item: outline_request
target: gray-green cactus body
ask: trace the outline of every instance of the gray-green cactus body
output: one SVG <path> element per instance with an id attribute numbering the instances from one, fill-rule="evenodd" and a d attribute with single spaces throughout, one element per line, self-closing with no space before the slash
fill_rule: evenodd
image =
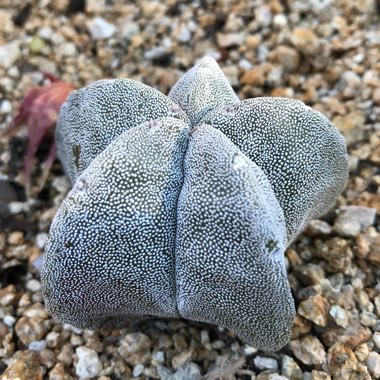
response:
<path id="1" fill-rule="evenodd" d="M 61 206 L 51 227 L 42 274 L 42 286 L 48 310 L 61 321 L 88 328 L 119 327 L 130 322 L 155 316 L 174 318 L 180 317 L 221 325 L 231 329 L 247 343 L 264 350 L 276 350 L 287 342 L 295 310 L 286 275 L 284 250 L 311 218 L 319 216 L 331 206 L 342 189 L 347 175 L 347 156 L 344 142 L 333 125 L 319 113 L 294 100 L 274 98 L 251 99 L 240 102 L 215 61 L 205 57 L 175 85 L 168 98 L 153 89 L 130 80 L 100 81 L 74 93 L 61 110 L 57 133 L 58 152 L 67 173 L 75 185 Z"/>
<path id="2" fill-rule="evenodd" d="M 194 125 L 200 122 L 210 112 L 215 109 L 240 102 L 238 98 L 215 60 L 210 57 L 205 57 L 198 62 L 196 66 L 187 72 L 175 85 L 170 92 L 168 96 L 182 108 L 189 117 L 192 124 Z"/>
<path id="3" fill-rule="evenodd" d="M 100 80 L 86 87 L 73 92 L 63 106 L 58 120 L 56 134 L 58 156 L 62 162 L 65 170 L 73 184 L 78 176 L 83 172 L 97 155 L 103 151 L 115 138 L 125 131 L 141 123 L 161 117 L 174 117 L 187 122 L 188 118 L 178 105 L 157 90 L 134 80 L 120 78 L 112 80 Z"/>
<path id="4" fill-rule="evenodd" d="M 193 131 L 184 162 L 184 182 L 178 204 L 178 230 L 176 246 L 177 302 L 180 315 L 185 318 L 206 322 L 213 322 L 233 330 L 245 341 L 256 347 L 264 347 L 268 350 L 276 350 L 282 347 L 290 337 L 289 331 L 294 319 L 294 304 L 288 283 L 283 254 L 287 239 L 283 212 L 263 171 L 247 157 L 219 131 L 207 125 L 201 125 Z"/>
<path id="5" fill-rule="evenodd" d="M 263 98 L 244 100 L 237 105 L 219 109 L 205 119 L 206 122 L 223 132 L 234 144 L 264 171 L 272 186 L 285 215 L 288 238 L 288 242 L 292 242 L 312 218 L 316 218 L 327 212 L 343 189 L 348 176 L 347 169 L 348 158 L 344 140 L 335 127 L 320 113 L 313 110 L 300 101 L 283 98 Z"/>
<path id="6" fill-rule="evenodd" d="M 129 322 L 154 316 L 178 317 L 175 298 L 175 258 L 176 206 L 183 179 L 183 159 L 188 142 L 189 126 L 182 121 L 172 118 L 162 118 L 148 122 L 124 132 L 103 151 L 78 178 L 73 188 L 63 203 L 52 224 L 42 276 L 42 281 L 48 310 L 60 320 L 85 328 L 98 328 L 108 326 L 121 326 Z"/>

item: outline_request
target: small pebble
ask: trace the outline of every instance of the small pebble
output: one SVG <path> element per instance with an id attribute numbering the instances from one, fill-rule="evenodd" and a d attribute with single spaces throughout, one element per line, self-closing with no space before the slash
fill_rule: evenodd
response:
<path id="1" fill-rule="evenodd" d="M 12 110 L 12 103 L 8 100 L 5 99 L 1 101 L 0 106 L 0 113 L 5 114 L 7 114 L 11 112 Z"/>
<path id="2" fill-rule="evenodd" d="M 307 365 L 320 365 L 326 362 L 326 353 L 324 348 L 320 341 L 314 336 L 309 335 L 299 340 L 294 340 L 290 341 L 289 346 L 295 356 L 303 363 Z"/>
<path id="3" fill-rule="evenodd" d="M 338 305 L 333 305 L 330 309 L 329 313 L 331 317 L 332 317 L 336 324 L 345 328 L 348 324 L 348 315 L 345 309 Z"/>
<path id="4" fill-rule="evenodd" d="M 134 366 L 133 371 L 133 376 L 136 377 L 140 376 L 143 372 L 145 367 L 144 366 L 143 364 L 136 364 L 138 365 Z"/>
<path id="5" fill-rule="evenodd" d="M 45 340 L 42 340 L 38 341 L 34 341 L 30 343 L 29 342 L 28 349 L 40 352 L 44 350 L 47 346 L 47 342 Z"/>
<path id="6" fill-rule="evenodd" d="M 15 317 L 10 315 L 5 315 L 7 316 L 4 316 L 3 320 L 4 324 L 8 326 L 8 327 L 12 327 L 15 323 L 16 322 L 16 318 Z"/>
<path id="7" fill-rule="evenodd" d="M 374 378 L 377 379 L 380 377 L 380 357 L 379 353 L 378 353 L 374 351 L 370 352 L 366 360 L 366 364 L 369 370 Z"/>
<path id="8" fill-rule="evenodd" d="M 342 206 L 340 209 L 339 214 L 334 224 L 334 229 L 340 236 L 345 237 L 354 237 L 358 235 L 363 229 L 370 226 L 374 224 L 376 213 L 375 209 L 363 206 Z"/>
<path id="9" fill-rule="evenodd" d="M 78 357 L 78 361 L 75 366 L 77 375 L 80 379 L 84 379 L 93 377 L 98 375 L 98 374 L 102 368 L 102 365 L 100 361 L 97 353 L 93 350 L 84 346 L 81 346 L 76 348 L 76 353 Z"/>
<path id="10" fill-rule="evenodd" d="M 96 40 L 101 39 L 106 39 L 112 37 L 113 35 L 116 31 L 116 27 L 112 24 L 108 22 L 104 19 L 100 17 L 96 17 L 91 20 L 88 21 L 87 26 L 92 38 Z"/>
<path id="11" fill-rule="evenodd" d="M 269 369 L 272 370 L 278 370 L 278 364 L 276 360 L 272 358 L 259 356 L 256 356 L 253 361 L 254 361 L 254 364 L 258 369 L 263 370 Z"/>

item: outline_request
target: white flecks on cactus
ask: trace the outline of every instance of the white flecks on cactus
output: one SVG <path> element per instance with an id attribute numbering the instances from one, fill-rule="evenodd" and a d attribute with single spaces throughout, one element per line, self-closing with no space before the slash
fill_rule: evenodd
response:
<path id="1" fill-rule="evenodd" d="M 344 141 L 331 123 L 319 113 L 292 99 L 260 98 L 240 102 L 215 61 L 207 56 L 179 80 L 168 97 L 140 83 L 125 79 L 100 81 L 74 93 L 61 110 L 57 133 L 58 154 L 74 185 L 59 210 L 51 227 L 41 279 L 47 308 L 60 321 L 82 328 L 120 327 L 138 320 L 155 317 L 184 318 L 216 324 L 229 328 L 247 343 L 259 349 L 274 350 L 281 348 L 288 341 L 295 310 L 286 273 L 284 250 L 311 218 L 317 218 L 331 206 L 342 189 L 347 175 L 347 155 Z"/>
<path id="2" fill-rule="evenodd" d="M 180 107 L 160 92 L 139 82 L 129 79 L 121 78 L 113 80 L 100 80 L 84 88 L 74 91 L 63 106 L 58 121 L 56 135 L 58 155 L 63 164 L 65 170 L 73 184 L 76 179 L 95 157 L 100 153 L 117 137 L 125 131 L 143 122 L 166 116 L 174 117 L 187 122 L 187 117 Z"/>
<path id="3" fill-rule="evenodd" d="M 292 297 L 288 283 L 283 254 L 286 242 L 286 234 L 284 216 L 270 184 L 262 170 L 245 156 L 219 131 L 209 126 L 201 125 L 192 134 L 184 163 L 184 182 L 177 207 L 176 273 L 177 277 L 177 301 L 179 313 L 182 317 L 205 322 L 213 322 L 233 330 L 243 339 L 256 347 L 264 347 L 270 350 L 279 349 L 288 341 L 295 311 Z"/>
<path id="4" fill-rule="evenodd" d="M 200 122 L 209 112 L 215 109 L 239 102 L 239 100 L 225 76 L 215 60 L 210 57 L 205 57 L 198 62 L 196 66 L 189 71 L 177 82 L 169 93 L 169 97 L 175 102 L 179 104 L 189 117 L 193 124 Z"/>
<path id="5" fill-rule="evenodd" d="M 337 197 L 343 189 L 348 176 L 347 168 L 348 162 L 344 140 L 335 127 L 320 113 L 311 109 L 301 102 L 296 100 L 283 98 L 264 98 L 248 99 L 233 107 L 220 108 L 204 120 L 221 131 L 254 162 L 264 171 L 284 212 L 285 216 L 289 244 L 304 229 L 310 220 L 324 214 L 334 203 Z"/>
<path id="6" fill-rule="evenodd" d="M 42 278 L 47 307 L 58 319 L 82 328 L 98 328 L 110 326 L 122 326 L 129 322 L 154 316 L 169 317 L 179 317 L 176 307 L 174 270 L 175 260 L 176 206 L 183 179 L 182 164 L 188 140 L 189 126 L 179 119 L 167 117 L 144 123 L 125 132 L 110 144 L 89 166 L 79 177 L 58 212 L 51 228 Z"/>

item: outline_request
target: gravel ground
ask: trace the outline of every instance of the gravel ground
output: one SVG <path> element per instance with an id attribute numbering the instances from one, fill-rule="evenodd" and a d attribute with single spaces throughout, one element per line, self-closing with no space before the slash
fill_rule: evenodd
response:
<path id="1" fill-rule="evenodd" d="M 228 330 L 184 321 L 154 320 L 126 329 L 109 332 L 95 332 L 57 323 L 45 312 L 37 266 L 38 258 L 42 253 L 51 221 L 69 186 L 59 162 L 55 163 L 42 191 L 37 193 L 37 185 L 51 138 L 47 138 L 40 148 L 32 176 L 31 198 L 26 198 L 21 176 L 26 142 L 25 129 L 13 137 L 0 139 L 0 379 L 185 379 L 198 380 L 207 373 L 206 379 L 308 380 L 333 379 L 380 379 L 380 235 L 376 217 L 380 212 L 380 4 L 374 0 L 274 0 L 166 2 L 150 1 L 127 2 L 120 0 L 42 0 L 38 1 L 2 0 L 0 4 L 0 131 L 9 124 L 28 89 L 45 82 L 41 71 L 48 71 L 79 87 L 101 78 L 127 77 L 141 81 L 166 93 L 181 75 L 206 53 L 216 58 L 241 99 L 260 96 L 279 96 L 300 99 L 324 114 L 335 123 L 347 141 L 350 158 L 350 177 L 347 187 L 331 212 L 320 220 L 312 221 L 306 230 L 286 252 L 290 281 L 298 311 L 290 343 L 279 352 L 267 353 L 245 345 Z"/>

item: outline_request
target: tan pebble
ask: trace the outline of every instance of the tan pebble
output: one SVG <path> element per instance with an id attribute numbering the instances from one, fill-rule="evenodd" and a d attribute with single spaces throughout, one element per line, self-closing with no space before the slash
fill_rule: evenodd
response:
<path id="1" fill-rule="evenodd" d="M 58 332 L 52 331 L 47 334 L 45 339 L 49 348 L 55 348 L 59 346 L 60 342 L 60 335 Z"/>
<path id="2" fill-rule="evenodd" d="M 3 33 L 12 33 L 14 30 L 14 24 L 12 19 L 13 17 L 12 13 L 6 10 L 2 9 L 1 11 L 0 9 L 0 32 Z"/>
<path id="3" fill-rule="evenodd" d="M 319 284 L 321 280 L 325 278 L 325 272 L 321 265 L 316 264 L 312 263 L 307 263 L 309 264 L 300 265 L 295 268 L 295 273 L 299 279 L 303 284 L 307 286 Z"/>
<path id="4" fill-rule="evenodd" d="M 62 363 L 58 363 L 50 370 L 49 375 L 49 380 L 71 380 L 72 378 L 67 372 L 63 364 Z"/>
<path id="5" fill-rule="evenodd" d="M 56 356 L 54 352 L 51 350 L 46 348 L 40 352 L 40 360 L 42 365 L 49 369 L 53 367 L 56 363 Z"/>
<path id="6" fill-rule="evenodd" d="M 276 47 L 274 51 L 272 56 L 274 61 L 282 65 L 284 71 L 289 72 L 293 72 L 297 70 L 300 63 L 300 57 L 298 51 L 293 48 L 288 46 L 282 45 Z"/>
<path id="7" fill-rule="evenodd" d="M 380 234 L 379 234 L 374 238 L 372 239 L 370 247 L 370 251 L 367 257 L 367 259 L 369 263 L 378 267 L 380 267 Z"/>
<path id="8" fill-rule="evenodd" d="M 327 264 L 326 269 L 331 272 L 335 273 L 340 272 L 344 273 L 352 267 L 352 262 L 353 254 L 349 245 L 347 241 L 341 238 L 333 238 L 325 244 L 321 245 L 318 250 L 318 254 L 322 256 L 322 258 L 326 260 Z M 336 224 L 334 227 L 336 228 Z"/>
<path id="9" fill-rule="evenodd" d="M 375 194 L 364 191 L 359 196 L 354 199 L 353 204 L 358 205 L 362 205 L 370 208 L 374 208 L 378 214 L 379 212 L 380 214 L 380 194 L 377 193 Z"/>
<path id="10" fill-rule="evenodd" d="M 0 380 L 38 380 L 42 380 L 43 376 L 42 368 L 40 364 L 39 357 L 38 353 L 34 351 L 26 350 L 24 351 L 18 351 L 13 357 L 8 367 L 4 373 L 0 376 Z"/>
<path id="11" fill-rule="evenodd" d="M 120 340 L 120 345 L 118 348 L 118 352 L 123 359 L 128 363 L 133 366 L 139 364 L 146 364 L 150 362 L 151 358 L 151 342 L 150 338 L 146 335 L 142 333 L 130 333 Z"/>
<path id="12" fill-rule="evenodd" d="M 325 372 L 322 371 L 312 370 L 310 380 L 331 380 L 331 376 Z"/>
<path id="13" fill-rule="evenodd" d="M 7 334 L 9 333 L 9 327 L 2 322 L 0 322 L 0 342 L 2 342 Z"/>
<path id="14" fill-rule="evenodd" d="M 73 357 L 73 353 L 74 353 L 72 345 L 68 343 L 64 344 L 60 352 L 57 356 L 57 360 L 61 362 L 65 365 L 70 366 L 72 363 Z"/>
<path id="15" fill-rule="evenodd" d="M 363 259 L 364 258 L 367 256 L 370 250 L 370 242 L 368 238 L 363 234 L 361 234 L 357 236 L 355 240 L 356 245 L 355 246 L 355 256 L 356 256 Z"/>
<path id="16" fill-rule="evenodd" d="M 292 249 L 287 249 L 285 253 L 286 256 L 289 261 L 291 267 L 293 267 L 302 263 L 302 261 L 299 255 L 296 250 Z"/>
<path id="17" fill-rule="evenodd" d="M 298 313 L 307 319 L 311 321 L 320 326 L 326 326 L 328 319 L 330 306 L 327 300 L 321 295 L 318 294 L 306 300 L 301 302 L 298 308 Z"/>
<path id="18" fill-rule="evenodd" d="M 368 345 L 365 343 L 361 343 L 363 344 L 358 345 L 355 350 L 354 353 L 357 359 L 360 361 L 364 362 L 368 355 L 370 351 Z"/>
<path id="19" fill-rule="evenodd" d="M 16 323 L 15 327 L 15 331 L 18 336 L 23 343 L 27 345 L 34 341 L 41 340 L 46 334 L 48 332 L 49 326 L 43 318 L 38 317 L 28 318 L 23 315 Z"/>
<path id="20" fill-rule="evenodd" d="M 8 243 L 11 245 L 18 245 L 23 244 L 24 241 L 23 236 L 23 232 L 20 231 L 10 232 L 8 239 Z"/>
<path id="21" fill-rule="evenodd" d="M 176 334 L 173 334 L 172 338 L 174 345 L 177 350 L 182 351 L 188 348 L 188 344 L 185 337 L 181 334 L 174 333 Z"/>
<path id="22" fill-rule="evenodd" d="M 318 38 L 314 32 L 310 29 L 302 28 L 297 28 L 291 33 L 290 40 L 297 50 L 304 54 L 314 56 L 318 53 L 320 44 Z"/>
<path id="23" fill-rule="evenodd" d="M 310 321 L 302 317 L 298 314 L 296 314 L 293 325 L 292 330 L 292 339 L 295 339 L 306 334 L 310 332 L 311 328 L 312 325 Z"/>
<path id="24" fill-rule="evenodd" d="M 322 333 L 322 339 L 325 345 L 329 347 L 338 342 L 343 343 L 349 347 L 349 348 L 353 349 L 360 344 L 366 342 L 371 337 L 372 333 L 370 329 L 361 325 L 358 316 L 351 316 L 348 324 L 346 328 L 338 326 L 327 329 Z"/>
<path id="25" fill-rule="evenodd" d="M 380 316 L 380 295 L 379 295 L 374 298 L 374 302 L 376 309 L 376 313 L 379 318 Z"/>
<path id="26" fill-rule="evenodd" d="M 17 292 L 16 287 L 12 284 L 11 284 L 2 289 L 0 289 L 0 305 L 3 306 L 11 306 L 9 305 L 15 306 L 20 298 L 21 294 L 22 293 Z"/>
<path id="27" fill-rule="evenodd" d="M 259 66 L 258 66 L 244 73 L 242 77 L 240 78 L 240 82 L 241 84 L 257 86 L 262 86 L 264 85 L 266 76 L 263 67 Z"/>
<path id="28" fill-rule="evenodd" d="M 309 335 L 299 340 L 294 340 L 290 341 L 289 346 L 291 350 L 298 360 L 307 365 L 320 365 L 326 362 L 326 353 L 324 348 L 321 342 L 314 336 Z"/>
<path id="29" fill-rule="evenodd" d="M 332 118 L 332 122 L 344 135 L 348 144 L 350 144 L 357 140 L 361 135 L 362 129 L 364 125 L 365 121 L 365 116 L 361 110 L 357 110 L 349 112 L 343 115 L 338 115 Z"/>
<path id="30" fill-rule="evenodd" d="M 49 317 L 49 315 L 46 310 L 44 306 L 40 303 L 35 303 L 37 304 L 34 304 L 24 311 L 24 316 L 28 317 L 29 318 L 38 317 L 42 319 L 48 319 Z"/>
<path id="31" fill-rule="evenodd" d="M 172 359 L 172 365 L 175 370 L 182 366 L 186 363 L 190 361 L 192 357 L 192 351 L 190 350 L 186 350 L 175 356 Z"/>
<path id="32" fill-rule="evenodd" d="M 270 95 L 273 97 L 281 97 L 292 98 L 294 95 L 294 91 L 293 89 L 288 87 L 288 88 L 279 87 L 272 90 Z"/>
<path id="33" fill-rule="evenodd" d="M 143 1 L 138 4 L 140 5 L 143 16 L 148 18 L 149 19 L 154 16 L 156 17 L 164 14 L 167 6 L 163 3 L 161 3 L 158 1 Z"/>
<path id="34" fill-rule="evenodd" d="M 374 102 L 376 105 L 380 105 L 380 87 L 373 90 L 372 98 Z"/>
<path id="35" fill-rule="evenodd" d="M 246 45 L 248 49 L 256 49 L 259 45 L 261 42 L 261 37 L 258 35 L 248 35 L 245 39 L 245 45 Z"/>
<path id="36" fill-rule="evenodd" d="M 357 368 L 357 359 L 351 349 L 345 345 L 341 343 L 336 343 L 328 350 L 327 357 L 327 364 L 329 368 L 331 374 L 335 380 L 343 380 L 350 379 L 350 377 L 355 375 L 355 372 Z"/>
<path id="37" fill-rule="evenodd" d="M 369 160 L 373 163 L 377 165 L 380 165 L 380 145 L 376 145 L 378 146 L 373 147 L 369 156 Z"/>
<path id="38" fill-rule="evenodd" d="M 221 33 L 217 33 L 216 35 L 217 45 L 222 48 L 224 48 L 234 46 L 238 46 L 244 43 L 245 35 L 244 33 L 226 33 L 228 34 Z"/>

